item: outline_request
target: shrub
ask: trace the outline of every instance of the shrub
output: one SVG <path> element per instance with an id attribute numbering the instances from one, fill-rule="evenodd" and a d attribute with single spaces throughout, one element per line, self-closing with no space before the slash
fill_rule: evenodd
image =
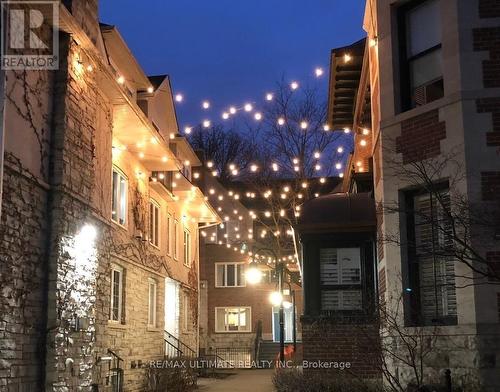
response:
<path id="1" fill-rule="evenodd" d="M 321 373 L 309 374 L 304 374 L 300 371 L 296 369 L 278 369 L 273 378 L 273 382 L 277 392 L 383 392 L 385 391 L 381 384 L 373 381 L 365 381 L 349 378 L 334 378 Z"/>

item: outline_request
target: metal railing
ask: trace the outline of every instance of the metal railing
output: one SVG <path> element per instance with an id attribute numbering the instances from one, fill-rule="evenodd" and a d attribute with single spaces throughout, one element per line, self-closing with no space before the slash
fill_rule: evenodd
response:
<path id="1" fill-rule="evenodd" d="M 248 368 L 252 366 L 252 352 L 251 348 L 245 348 L 232 347 L 228 348 L 216 348 L 216 355 L 226 362 L 230 364 L 235 368 Z"/>
<path id="2" fill-rule="evenodd" d="M 191 348 L 174 335 L 165 330 L 164 332 L 165 350 L 165 356 L 168 358 L 174 358 L 178 357 L 193 358 L 197 357 L 196 351 Z"/>

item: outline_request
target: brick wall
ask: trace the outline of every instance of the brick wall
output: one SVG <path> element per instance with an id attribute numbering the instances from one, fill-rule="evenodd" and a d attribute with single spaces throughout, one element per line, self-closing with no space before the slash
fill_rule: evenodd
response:
<path id="1" fill-rule="evenodd" d="M 302 318 L 303 340 L 303 361 L 350 362 L 350 368 L 345 370 L 327 369 L 320 369 L 321 374 L 329 374 L 333 373 L 338 376 L 355 377 L 374 379 L 381 378 L 379 333 L 377 325 L 363 324 L 343 324 L 327 319 L 308 319 Z"/>
<path id="2" fill-rule="evenodd" d="M 473 47 L 474 51 L 488 51 L 489 55 L 489 59 L 483 60 L 483 82 L 485 88 L 491 88 L 500 87 L 500 27 L 486 27 L 482 28 L 473 29 Z"/>
<path id="3" fill-rule="evenodd" d="M 402 121 L 401 126 L 401 136 L 396 138 L 396 152 L 402 154 L 403 162 L 405 164 L 430 158 L 439 155 L 441 151 L 440 146 L 440 141 L 446 138 L 446 126 L 444 121 L 439 121 L 439 110 L 436 109 L 412 118 Z"/>
<path id="4" fill-rule="evenodd" d="M 486 133 L 486 144 L 489 146 L 500 146 L 500 98 L 496 97 L 492 98 L 482 98 L 477 100 L 476 103 L 477 113 L 491 113 L 492 121 L 492 132 Z"/>
<path id="5" fill-rule="evenodd" d="M 494 201 L 499 200 L 500 196 L 500 172 L 496 171 L 490 171 L 488 172 L 481 172 L 481 192 L 483 201 Z"/>
<path id="6" fill-rule="evenodd" d="M 500 17 L 500 1 L 498 0 L 479 0 L 479 12 L 480 18 L 493 18 Z"/>

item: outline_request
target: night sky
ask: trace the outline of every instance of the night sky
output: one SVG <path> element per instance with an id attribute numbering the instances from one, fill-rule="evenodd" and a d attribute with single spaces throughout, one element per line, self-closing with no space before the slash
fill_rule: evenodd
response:
<path id="1" fill-rule="evenodd" d="M 102 22 L 116 25 L 118 29 L 148 75 L 168 73 L 171 77 L 174 91 L 184 94 L 184 102 L 176 105 L 181 129 L 187 124 L 193 125 L 206 118 L 219 122 L 221 112 L 231 104 L 240 105 L 247 101 L 262 101 L 265 92 L 273 89 L 275 82 L 285 76 L 286 80 L 297 80 L 303 84 L 319 83 L 325 93 L 328 79 L 327 74 L 317 80 L 314 76 L 314 68 L 321 65 L 327 72 L 330 49 L 349 44 L 363 37 L 362 22 L 365 0 L 134 0 L 100 0 L 100 18 Z M 212 105 L 209 111 L 201 110 L 201 101 L 208 98 Z"/>

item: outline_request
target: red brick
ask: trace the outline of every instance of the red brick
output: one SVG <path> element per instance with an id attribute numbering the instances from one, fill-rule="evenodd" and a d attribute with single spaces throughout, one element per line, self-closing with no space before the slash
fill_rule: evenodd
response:
<path id="1" fill-rule="evenodd" d="M 402 122 L 401 127 L 401 135 L 396 140 L 396 151 L 403 154 L 403 163 L 406 164 L 434 157 L 440 154 L 440 141 L 446 138 L 446 127 L 445 122 L 440 122 L 438 108 Z"/>

